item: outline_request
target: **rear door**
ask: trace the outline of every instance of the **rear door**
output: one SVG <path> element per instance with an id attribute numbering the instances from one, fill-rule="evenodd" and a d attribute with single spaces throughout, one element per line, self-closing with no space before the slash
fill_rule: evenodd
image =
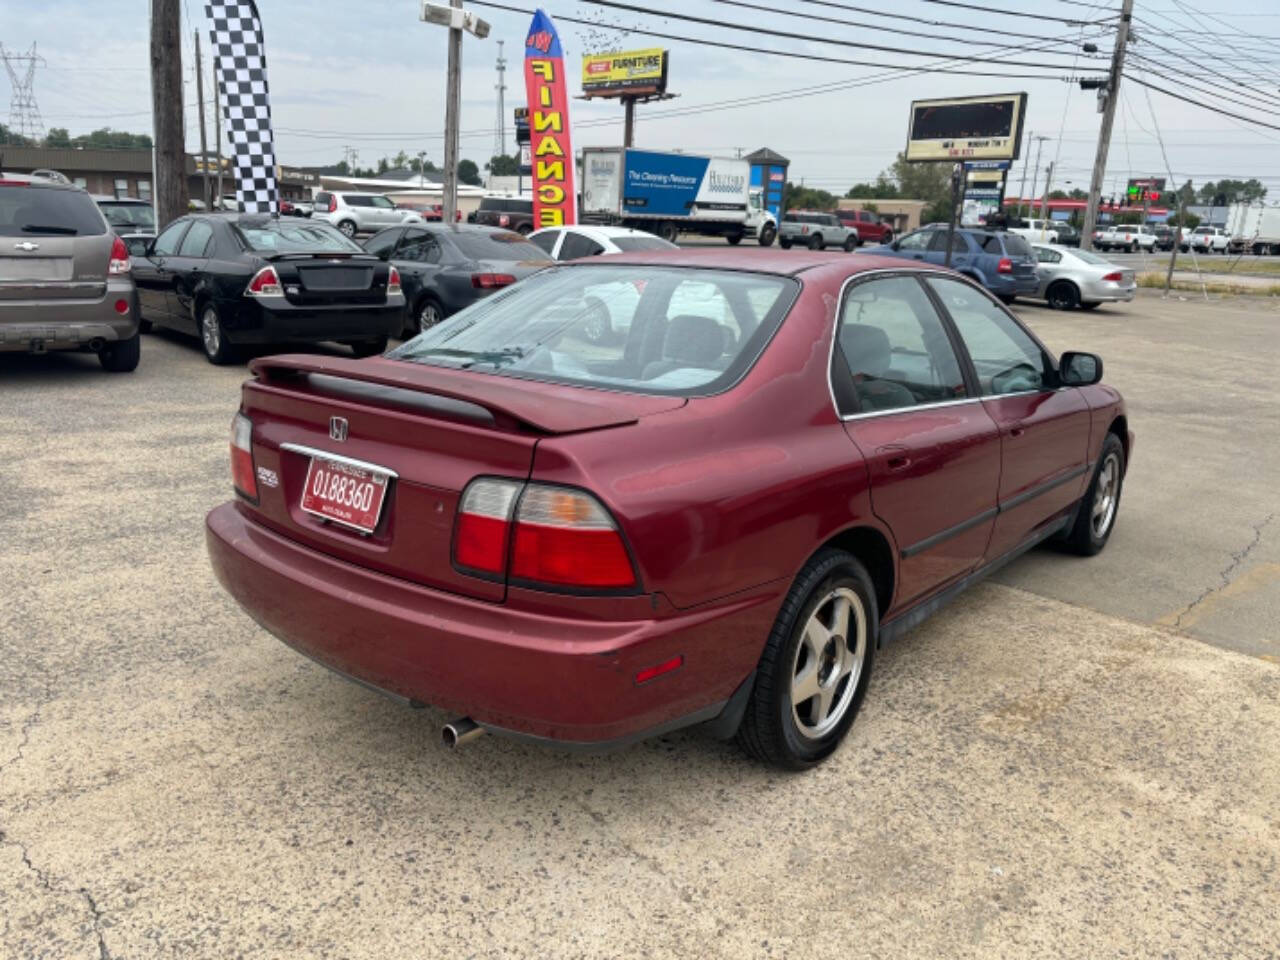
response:
<path id="1" fill-rule="evenodd" d="M 195 219 L 183 237 L 176 255 L 169 260 L 168 267 L 172 274 L 173 281 L 170 308 L 171 319 L 175 327 L 193 333 L 197 332 L 193 301 L 196 288 L 205 275 L 214 241 L 214 227 L 208 220 Z"/>
<path id="2" fill-rule="evenodd" d="M 173 283 L 171 263 L 191 222 L 184 218 L 176 221 L 159 234 L 152 246 L 150 255 L 133 258 L 131 271 L 138 293 L 143 317 L 150 321 L 168 324 L 172 322 L 170 299 Z"/>
<path id="3" fill-rule="evenodd" d="M 847 433 L 863 456 L 870 474 L 872 507 L 892 532 L 898 549 L 900 569 L 897 608 L 974 569 L 984 554 L 994 522 L 1000 469 L 1000 441 L 997 427 L 977 396 L 960 360 L 953 337 L 921 283 L 912 275 L 868 279 L 849 288 L 842 306 L 833 360 L 832 383 Z"/>
<path id="4" fill-rule="evenodd" d="M 972 361 L 984 408 L 999 427 L 1001 445 L 998 514 L 986 558 L 996 559 L 1028 539 L 1041 525 L 1057 516 L 1079 499 L 1087 480 L 1091 412 L 1078 389 L 1057 387 L 1052 362 L 1042 346 L 1013 316 L 983 292 L 963 282 L 944 277 L 931 277 L 927 281 L 953 322 Z"/>

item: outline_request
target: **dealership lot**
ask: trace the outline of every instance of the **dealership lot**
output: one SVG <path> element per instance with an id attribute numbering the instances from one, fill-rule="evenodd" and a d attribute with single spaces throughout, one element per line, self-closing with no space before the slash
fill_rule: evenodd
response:
<path id="1" fill-rule="evenodd" d="M 1106 551 L 1092 561 L 1038 549 L 882 653 L 862 716 L 839 754 L 813 773 L 788 777 L 749 763 L 734 747 L 683 733 L 605 757 L 570 756 L 487 736 L 451 754 L 438 747 L 439 711 L 411 711 L 335 677 L 285 648 L 241 614 L 214 583 L 203 551 L 203 514 L 228 497 L 227 430 L 245 369 L 208 366 L 194 341 L 171 333 L 147 336 L 135 375 L 105 376 L 91 356 L 0 356 L 0 478 L 8 495 L 0 514 L 0 583 L 0 956 L 759 956 L 1231 955 L 1272 956 L 1280 936 L 1277 726 L 1280 722 L 1280 401 L 1269 367 L 1280 343 L 1280 310 L 1269 301 L 1173 302 L 1143 295 L 1134 304 L 1085 314 L 1018 308 L 1052 349 L 1096 349 L 1127 400 L 1137 440 L 1117 529 Z"/>

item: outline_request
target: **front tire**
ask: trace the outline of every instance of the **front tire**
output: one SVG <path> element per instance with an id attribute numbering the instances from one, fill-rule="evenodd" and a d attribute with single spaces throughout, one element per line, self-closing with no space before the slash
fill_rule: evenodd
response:
<path id="1" fill-rule="evenodd" d="M 766 224 L 760 231 L 758 237 L 758 245 L 762 247 L 770 247 L 778 235 L 776 229 L 771 225 Z"/>
<path id="2" fill-rule="evenodd" d="M 1125 453 L 1120 439 L 1115 433 L 1107 432 L 1092 481 L 1082 501 L 1074 523 L 1064 541 L 1070 550 L 1084 556 L 1096 555 L 1104 548 L 1114 528 L 1121 495 L 1125 470 Z"/>
<path id="3" fill-rule="evenodd" d="M 226 339 L 216 307 L 210 303 L 205 303 L 200 310 L 199 332 L 202 347 L 208 362 L 217 365 L 224 365 L 232 363 L 237 359 L 237 351 Z"/>
<path id="4" fill-rule="evenodd" d="M 127 339 L 112 343 L 102 349 L 98 354 L 99 363 L 105 371 L 116 373 L 133 372 L 137 367 L 140 360 L 140 332 Z"/>
<path id="5" fill-rule="evenodd" d="M 811 250 L 820 251 L 824 249 L 825 243 L 823 238 L 819 233 L 809 238 L 808 247 Z"/>
<path id="6" fill-rule="evenodd" d="M 1049 307 L 1056 310 L 1069 310 L 1074 309 L 1080 305 L 1080 294 L 1075 285 L 1068 281 L 1059 281 L 1052 284 L 1046 292 L 1046 300 Z"/>
<path id="7" fill-rule="evenodd" d="M 852 724 L 867 690 L 878 636 L 878 611 L 873 585 L 863 565 L 847 552 L 825 548 L 812 558 L 801 571 L 783 603 L 758 664 L 755 683 L 737 738 L 741 747 L 754 758 L 792 771 L 813 767 L 834 752 Z"/>

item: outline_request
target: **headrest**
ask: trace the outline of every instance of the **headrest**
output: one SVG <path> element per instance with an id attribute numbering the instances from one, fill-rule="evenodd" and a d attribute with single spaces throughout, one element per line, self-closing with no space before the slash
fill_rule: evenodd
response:
<path id="1" fill-rule="evenodd" d="M 664 342 L 664 358 L 698 366 L 709 366 L 721 357 L 725 349 L 724 327 L 709 317 L 690 315 L 678 315 L 670 320 Z"/>
<path id="2" fill-rule="evenodd" d="M 846 323 L 842 326 L 840 334 L 840 344 L 852 373 L 856 376 L 860 374 L 878 377 L 882 375 L 891 367 L 891 350 L 889 340 L 885 332 L 879 328 L 871 325 Z"/>

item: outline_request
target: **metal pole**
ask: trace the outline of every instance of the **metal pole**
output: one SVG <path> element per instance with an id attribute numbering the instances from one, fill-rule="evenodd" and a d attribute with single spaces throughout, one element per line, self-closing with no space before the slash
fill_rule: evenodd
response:
<path id="1" fill-rule="evenodd" d="M 960 186 L 963 180 L 963 164 L 958 163 L 953 166 L 951 181 L 951 205 L 947 236 L 944 266 L 951 267 L 952 244 L 955 232 L 960 190 Z"/>
<path id="2" fill-rule="evenodd" d="M 623 101 L 624 103 L 624 148 L 631 148 L 634 144 L 635 97 L 625 97 Z"/>
<path id="3" fill-rule="evenodd" d="M 1022 179 L 1019 194 L 1019 201 L 1017 215 L 1020 218 L 1023 214 L 1023 206 L 1025 202 L 1026 192 L 1026 185 L 1028 166 L 1027 162 L 1024 158 Z M 1033 133 L 1028 133 L 1028 144 L 1036 137 Z"/>
<path id="4" fill-rule="evenodd" d="M 1041 231 L 1041 240 L 1043 243 L 1047 234 L 1048 207 L 1048 194 L 1055 162 L 1051 161 L 1047 168 L 1045 185 L 1042 195 L 1040 218 L 1042 222 Z"/>
<path id="5" fill-rule="evenodd" d="M 203 199 L 206 211 L 212 209 L 211 204 L 205 117 L 205 104 L 203 94 L 203 78 L 200 37 L 197 29 L 194 33 L 194 50 L 200 138 Z"/>
<path id="6" fill-rule="evenodd" d="M 1045 135 L 1038 135 L 1031 138 L 1036 140 L 1036 157 L 1034 165 L 1032 169 L 1032 191 L 1033 198 L 1036 191 L 1036 183 L 1038 182 L 1039 166 L 1043 142 L 1051 138 Z M 1029 212 L 1034 210 L 1034 202 L 1028 206 Z"/>
<path id="7" fill-rule="evenodd" d="M 1133 0 L 1124 0 L 1121 12 L 1106 93 L 1106 99 L 1095 160 L 1091 178 L 1088 206 L 1081 238 L 1081 249 L 1092 249 L 1092 234 L 1096 224 L 1098 209 L 1116 109 L 1118 103 L 1120 84 L 1132 16 Z"/>
<path id="8" fill-rule="evenodd" d="M 223 193 L 223 168 L 221 152 L 222 132 L 222 120 L 221 93 L 216 71 L 216 57 L 212 64 L 214 71 L 213 82 L 214 104 L 214 124 L 216 163 L 215 197 L 217 204 L 221 209 Z"/>
<path id="9" fill-rule="evenodd" d="M 444 173 L 442 204 L 442 219 L 445 224 L 456 223 L 459 149 L 460 78 L 463 29 L 450 27 L 447 68 L 447 100 L 446 105 Z M 451 7 L 461 8 L 463 0 L 451 0 Z"/>

